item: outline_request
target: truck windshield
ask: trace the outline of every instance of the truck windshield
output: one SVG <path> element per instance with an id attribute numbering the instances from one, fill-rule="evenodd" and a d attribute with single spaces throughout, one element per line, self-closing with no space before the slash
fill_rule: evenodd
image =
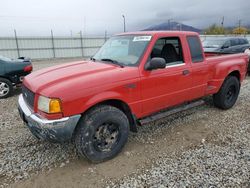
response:
<path id="1" fill-rule="evenodd" d="M 122 35 L 124 36 L 119 36 L 111 37 L 100 49 L 95 55 L 92 59 L 93 59 L 97 61 L 103 61 L 107 62 L 114 63 L 125 66 L 135 66 L 139 61 L 139 60 L 151 39 L 151 36 L 147 35 Z"/>

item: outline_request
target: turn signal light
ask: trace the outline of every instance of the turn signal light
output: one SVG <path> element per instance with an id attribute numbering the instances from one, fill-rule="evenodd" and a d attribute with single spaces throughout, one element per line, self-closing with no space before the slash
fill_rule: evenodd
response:
<path id="1" fill-rule="evenodd" d="M 50 98 L 42 96 L 39 96 L 38 101 L 38 110 L 40 110 L 41 111 L 49 114 L 60 113 L 62 112 L 61 102 L 60 99 L 54 98 Z"/>
<path id="2" fill-rule="evenodd" d="M 62 112 L 60 102 L 60 100 L 56 99 L 51 99 L 49 105 L 49 113 L 58 113 Z"/>

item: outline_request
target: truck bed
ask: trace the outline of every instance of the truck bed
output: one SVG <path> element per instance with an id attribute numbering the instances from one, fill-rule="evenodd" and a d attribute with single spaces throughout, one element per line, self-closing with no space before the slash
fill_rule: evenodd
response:
<path id="1" fill-rule="evenodd" d="M 232 53 L 216 52 L 204 52 L 206 58 L 207 57 L 221 56 L 228 55 L 234 55 L 235 53 L 234 54 Z M 239 54 L 243 54 L 241 53 L 236 53 Z"/>
<path id="2" fill-rule="evenodd" d="M 214 53 L 213 56 L 206 56 L 207 67 L 208 71 L 207 80 L 208 80 L 206 94 L 213 94 L 218 92 L 221 86 L 228 74 L 232 73 L 237 74 L 240 80 L 242 82 L 246 75 L 247 71 L 247 66 L 245 62 L 249 59 L 248 55 L 243 53 L 237 54 L 226 54 L 218 53 Z"/>
<path id="3" fill-rule="evenodd" d="M 206 60 L 209 62 L 229 60 L 230 58 L 230 60 L 235 59 L 247 59 L 247 55 L 244 53 L 233 54 L 223 53 L 218 53 L 212 52 L 214 53 L 205 53 Z"/>

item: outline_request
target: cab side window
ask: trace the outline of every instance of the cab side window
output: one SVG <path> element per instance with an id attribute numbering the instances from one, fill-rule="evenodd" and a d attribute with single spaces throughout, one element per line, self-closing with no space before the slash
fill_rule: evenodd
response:
<path id="1" fill-rule="evenodd" d="M 167 66 L 178 64 L 182 64 L 184 63 L 182 49 L 180 39 L 177 37 L 169 37 L 167 38 L 162 38 L 157 40 L 159 41 L 156 42 L 154 47 L 151 53 L 150 58 L 158 57 L 163 58 L 164 58 L 167 64 Z"/>
<path id="2" fill-rule="evenodd" d="M 193 63 L 197 63 L 205 61 L 204 60 L 202 46 L 201 47 L 200 39 L 196 36 L 188 36 L 187 39 L 191 55 L 192 61 Z"/>

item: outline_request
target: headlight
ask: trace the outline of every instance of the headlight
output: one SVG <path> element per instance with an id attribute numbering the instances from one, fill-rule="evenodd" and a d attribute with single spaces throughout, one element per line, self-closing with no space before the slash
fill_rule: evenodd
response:
<path id="1" fill-rule="evenodd" d="M 44 112 L 47 113 L 58 113 L 62 112 L 61 107 L 61 101 L 58 99 L 51 99 L 43 96 L 39 96 L 38 101 L 38 108 L 39 110 Z"/>

